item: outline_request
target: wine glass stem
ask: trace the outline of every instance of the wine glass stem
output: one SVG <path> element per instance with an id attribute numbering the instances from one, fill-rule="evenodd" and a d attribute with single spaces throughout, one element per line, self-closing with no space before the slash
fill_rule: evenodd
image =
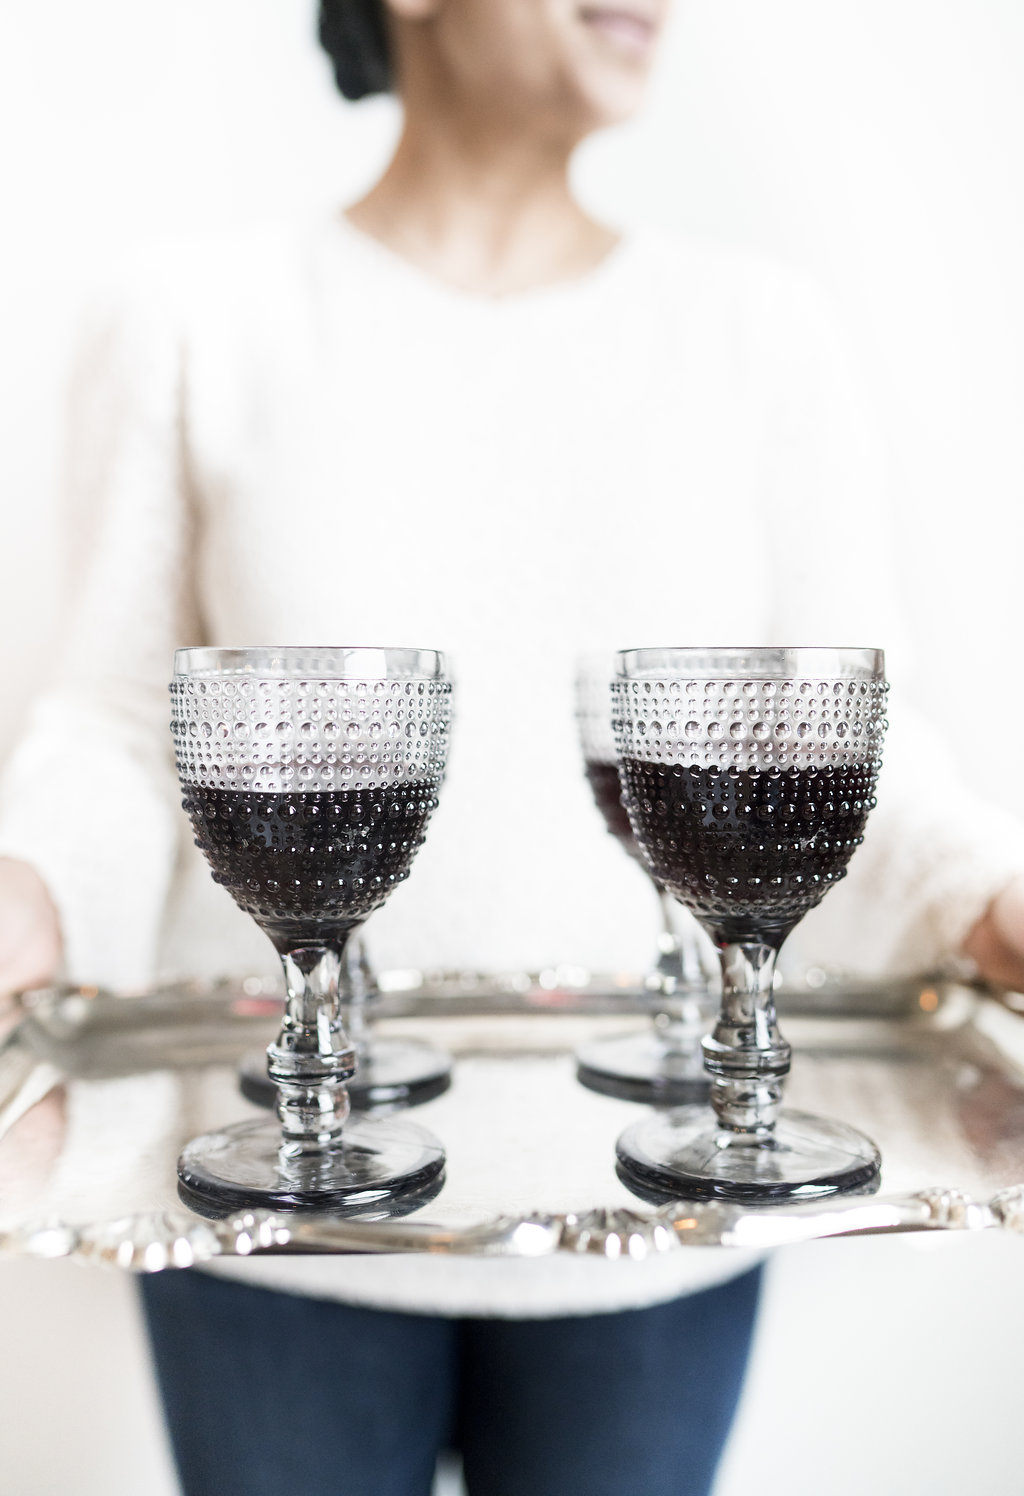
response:
<path id="1" fill-rule="evenodd" d="M 347 944 L 341 960 L 339 980 L 339 996 L 341 1020 L 349 1041 L 356 1053 L 357 1065 L 362 1065 L 367 1061 L 370 1042 L 369 1003 L 377 991 L 374 975 L 369 963 L 364 944 L 361 940 L 353 938 Z"/>
<path id="2" fill-rule="evenodd" d="M 777 1024 L 773 994 L 773 979 L 778 947 L 752 942 L 734 943 L 718 942 L 722 974 L 721 1012 L 713 1032 L 703 1040 L 705 1067 L 711 1078 L 711 1104 L 723 1130 L 769 1137 L 775 1124 L 782 1099 L 783 1079 L 790 1069 L 791 1048 L 783 1038 Z"/>
<path id="3" fill-rule="evenodd" d="M 282 1150 L 289 1155 L 318 1153 L 338 1145 L 350 1109 L 346 1083 L 354 1072 L 356 1055 L 342 1023 L 339 983 L 343 949 L 314 947 L 293 950 L 281 955 L 287 991 L 285 1017 L 277 1038 L 268 1048 L 268 1075 L 279 1091 L 277 1107 L 283 1130 Z"/>
<path id="4" fill-rule="evenodd" d="M 694 929 L 680 928 L 677 914 L 678 904 L 662 885 L 652 880 L 658 896 L 663 928 L 658 940 L 658 955 L 656 963 L 645 984 L 649 991 L 659 994 L 663 1000 L 653 1016 L 654 1025 L 668 1052 L 690 1056 L 696 1052 L 705 1021 L 702 999 L 706 1000 L 708 983 Z"/>

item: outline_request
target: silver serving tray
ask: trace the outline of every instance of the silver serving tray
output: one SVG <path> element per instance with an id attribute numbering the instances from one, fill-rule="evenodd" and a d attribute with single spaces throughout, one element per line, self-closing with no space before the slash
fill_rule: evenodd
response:
<path id="1" fill-rule="evenodd" d="M 883 1150 L 883 1175 L 879 1194 L 762 1208 L 718 1202 L 646 1208 L 616 1178 L 614 1139 L 637 1114 L 636 1104 L 586 1092 L 575 1080 L 573 1050 L 586 1038 L 644 1027 L 653 1000 L 632 980 L 565 968 L 532 975 L 386 973 L 377 1005 L 381 1031 L 432 1039 L 457 1059 L 453 1088 L 414 1113 L 447 1145 L 448 1165 L 443 1189 L 412 1218 L 349 1218 L 254 1211 L 211 1223 L 179 1201 L 174 1161 L 189 1136 L 255 1114 L 236 1089 L 236 1060 L 275 1033 L 281 1004 L 259 981 L 179 984 L 126 999 L 83 987 L 26 994 L 19 1019 L 0 1045 L 0 1253 L 44 1257 L 76 1257 L 147 1271 L 260 1252 L 374 1253 L 423 1252 L 531 1258 L 569 1252 L 640 1259 L 691 1245 L 760 1248 L 820 1237 L 884 1232 L 1024 1229 L 1024 1023 L 985 995 L 945 979 L 871 985 L 813 971 L 788 980 L 779 997 L 785 1031 L 796 1051 L 786 1102 L 842 1119 L 868 1132 Z"/>

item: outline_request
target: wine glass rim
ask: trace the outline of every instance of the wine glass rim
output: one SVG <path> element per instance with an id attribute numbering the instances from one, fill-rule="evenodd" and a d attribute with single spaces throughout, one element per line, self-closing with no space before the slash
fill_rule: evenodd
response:
<path id="1" fill-rule="evenodd" d="M 439 651 L 410 647 L 321 645 L 317 646 L 201 646 L 176 649 L 174 655 L 174 676 L 238 676 L 292 679 L 314 678 L 352 680 L 444 680 L 447 675 L 446 657 Z"/>
<path id="2" fill-rule="evenodd" d="M 666 646 L 622 650 L 615 656 L 615 673 L 619 679 L 652 679 L 682 675 L 698 679 L 720 679 L 730 677 L 748 677 L 756 679 L 882 679 L 885 672 L 885 658 L 883 649 L 872 647 L 831 646 Z"/>

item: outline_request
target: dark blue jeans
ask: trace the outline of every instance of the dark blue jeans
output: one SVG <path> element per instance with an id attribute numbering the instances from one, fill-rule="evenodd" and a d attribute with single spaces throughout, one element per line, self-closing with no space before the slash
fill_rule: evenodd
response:
<path id="1" fill-rule="evenodd" d="M 759 1271 L 701 1293 L 641 1311 L 541 1320 L 453 1319 L 376 1311 L 267 1291 L 191 1271 L 169 1271 L 141 1280 L 143 1302 L 178 1469 L 186 1496 L 429 1496 L 437 1454 L 447 1448 L 460 1450 L 470 1496 L 704 1496 L 710 1489 L 740 1392 L 758 1302 Z"/>

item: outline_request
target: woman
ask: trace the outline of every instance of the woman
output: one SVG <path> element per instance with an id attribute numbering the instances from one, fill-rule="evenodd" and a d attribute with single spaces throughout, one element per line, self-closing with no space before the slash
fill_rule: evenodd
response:
<path id="1" fill-rule="evenodd" d="M 175 255 L 172 274 L 98 329 L 87 349 L 76 412 L 78 525 L 84 538 L 67 665 L 10 766 L 1 841 L 0 972 L 9 989 L 55 972 L 130 988 L 172 971 L 246 969 L 265 959 L 256 934 L 190 853 L 167 752 L 165 681 L 176 644 L 333 639 L 437 643 L 456 658 L 460 709 L 445 795 L 411 880 L 373 920 L 374 957 L 381 963 L 530 968 L 570 956 L 596 967 L 627 967 L 646 955 L 647 892 L 617 850 L 596 838 L 567 703 L 575 653 L 644 639 L 887 638 L 875 463 L 828 319 L 814 298 L 784 273 L 688 242 L 617 234 L 582 211 L 568 187 L 570 157 L 588 133 L 627 118 L 639 104 L 668 7 L 646 0 L 577 5 L 568 0 L 334 0 L 322 7 L 322 34 L 349 97 L 393 85 L 406 113 L 396 157 L 368 197 L 331 222 Z M 739 1256 L 683 1253 L 642 1273 L 615 1264 L 273 1259 L 233 1265 L 231 1278 L 169 1273 L 144 1284 L 154 1348 L 187 1491 L 339 1490 L 426 1492 L 438 1447 L 459 1443 L 471 1492 L 707 1492 L 735 1404 L 753 1321 L 757 1277 Z M 993 979 L 1024 985 L 1024 904 L 1017 851 L 982 841 L 966 816 L 940 825 L 900 781 L 898 771 L 848 882 L 828 900 L 882 964 L 918 965 L 962 949 Z M 55 813 L 51 791 L 73 755 L 85 778 L 73 817 Z"/>

